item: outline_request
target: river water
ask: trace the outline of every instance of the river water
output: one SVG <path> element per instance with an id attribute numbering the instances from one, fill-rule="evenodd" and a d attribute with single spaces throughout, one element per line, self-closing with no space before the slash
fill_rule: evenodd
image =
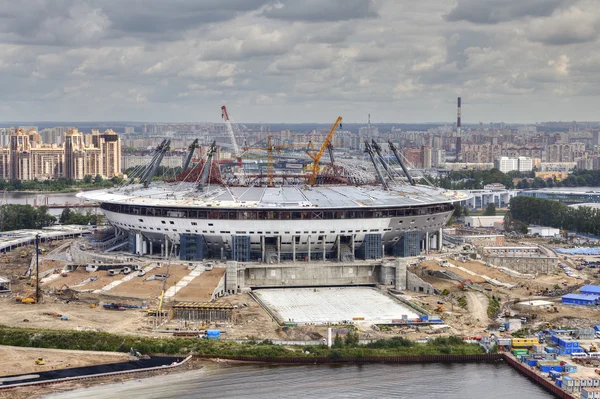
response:
<path id="1" fill-rule="evenodd" d="M 22 192 L 7 192 L 6 197 L 6 203 L 11 204 L 30 205 L 35 206 L 59 204 L 79 204 L 85 202 L 81 199 L 76 197 L 76 193 L 62 193 L 42 192 L 38 193 Z M 49 210 L 50 215 L 59 216 L 64 208 L 53 208 Z"/>
<path id="2" fill-rule="evenodd" d="M 506 364 L 462 364 L 444 365 L 440 364 L 406 365 L 375 364 L 361 365 L 309 365 L 287 366 L 245 365 L 228 366 L 208 364 L 203 369 L 116 384 L 111 384 L 48 395 L 48 399 L 66 399 L 88 397 L 97 399 L 108 398 L 144 399 L 173 398 L 184 399 L 203 398 L 397 398 L 498 399 L 514 398 L 527 399 L 552 398 L 553 396 L 519 374 Z"/>

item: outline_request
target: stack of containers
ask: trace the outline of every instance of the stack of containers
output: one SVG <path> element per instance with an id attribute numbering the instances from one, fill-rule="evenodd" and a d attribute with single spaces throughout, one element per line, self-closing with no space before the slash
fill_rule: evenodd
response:
<path id="1" fill-rule="evenodd" d="M 515 357 L 519 357 L 527 355 L 529 353 L 528 349 L 513 349 L 513 353 Z"/>
<path id="2" fill-rule="evenodd" d="M 541 362 L 537 362 L 537 366 L 540 370 L 542 372 L 550 372 L 551 370 L 561 372 L 563 371 L 563 366 L 557 361 L 539 361 Z"/>
<path id="3" fill-rule="evenodd" d="M 533 345 L 532 348 L 532 352 L 535 353 L 543 353 L 544 351 L 544 347 L 545 346 L 537 344 L 539 345 Z"/>
<path id="4" fill-rule="evenodd" d="M 591 388 L 595 388 L 600 387 L 600 379 L 596 378 L 584 377 L 572 377 L 565 376 L 563 379 L 563 384 L 562 388 L 569 392 L 581 392 L 582 388 L 590 387 Z"/>
<path id="5" fill-rule="evenodd" d="M 563 367 L 563 371 L 567 373 L 573 373 L 577 371 L 577 366 L 568 364 L 565 364 Z"/>
<path id="6" fill-rule="evenodd" d="M 569 355 L 575 353 L 583 352 L 583 349 L 579 347 L 579 342 L 568 338 L 558 338 L 557 344 L 558 344 L 557 349 L 559 354 L 564 355 Z"/>

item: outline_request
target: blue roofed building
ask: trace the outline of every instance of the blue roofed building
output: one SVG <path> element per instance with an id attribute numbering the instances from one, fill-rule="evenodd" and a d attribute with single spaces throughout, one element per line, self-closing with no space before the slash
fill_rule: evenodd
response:
<path id="1" fill-rule="evenodd" d="M 600 286 L 591 285 L 587 285 L 583 287 L 582 287 L 580 291 L 581 294 L 588 295 L 599 295 L 600 297 Z"/>
<path id="2" fill-rule="evenodd" d="M 564 304 L 577 305 L 592 306 L 600 304 L 600 295 L 595 295 L 573 294 L 567 294 L 562 297 L 562 303 Z"/>

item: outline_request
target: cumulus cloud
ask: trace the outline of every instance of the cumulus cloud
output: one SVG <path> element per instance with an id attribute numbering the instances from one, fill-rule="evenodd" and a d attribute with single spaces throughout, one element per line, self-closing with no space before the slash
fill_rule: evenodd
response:
<path id="1" fill-rule="evenodd" d="M 530 40 L 549 45 L 565 45 L 595 41 L 598 37 L 600 33 L 600 15 L 594 11 L 596 6 L 594 4 L 594 9 L 583 9 L 578 7 L 574 7 L 558 12 L 547 18 L 543 18 L 533 21 L 528 30 L 528 36 Z"/>
<path id="2" fill-rule="evenodd" d="M 220 104 L 225 100 L 238 121 L 328 122 L 341 113 L 347 121 L 363 121 L 370 111 L 376 120 L 398 121 L 453 120 L 455 95 L 463 94 L 465 120 L 540 120 L 553 118 L 576 119 L 582 115 L 561 114 L 566 110 L 589 110 L 590 96 L 600 95 L 599 58 L 596 54 L 600 13 L 594 0 L 458 0 L 453 4 L 434 0 L 400 2 L 393 0 L 172 0 L 125 1 L 116 0 L 38 0 L 26 2 L 6 2 L 0 12 L 0 83 L 9 96 L 0 97 L 0 109 L 5 120 L 197 120 L 220 121 Z"/>
<path id="3" fill-rule="evenodd" d="M 503 22 L 516 20 L 527 17 L 539 17 L 551 15 L 557 9 L 569 0 L 487 0 L 483 1 L 479 0 L 458 0 L 455 7 L 445 16 L 448 21 L 466 21 L 479 24 L 495 24 Z"/>
<path id="4" fill-rule="evenodd" d="M 270 18 L 294 21 L 306 21 L 310 22 L 327 21 L 338 21 L 368 18 L 376 18 L 378 15 L 372 0 L 330 0 L 326 1 L 318 0 L 280 0 L 280 1 L 268 7 L 264 10 L 262 15 Z"/>

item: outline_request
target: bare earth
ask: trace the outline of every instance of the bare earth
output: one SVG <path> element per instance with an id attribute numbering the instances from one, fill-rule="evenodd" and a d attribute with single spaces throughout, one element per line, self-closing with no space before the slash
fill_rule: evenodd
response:
<path id="1" fill-rule="evenodd" d="M 129 360 L 127 355 L 108 352 L 71 351 L 65 350 L 34 348 L 25 348 L 9 346 L 0 346 L 0 376 L 22 374 L 69 368 L 97 365 L 102 364 L 122 362 Z M 40 357 L 44 359 L 45 365 L 36 365 L 34 361 Z"/>

